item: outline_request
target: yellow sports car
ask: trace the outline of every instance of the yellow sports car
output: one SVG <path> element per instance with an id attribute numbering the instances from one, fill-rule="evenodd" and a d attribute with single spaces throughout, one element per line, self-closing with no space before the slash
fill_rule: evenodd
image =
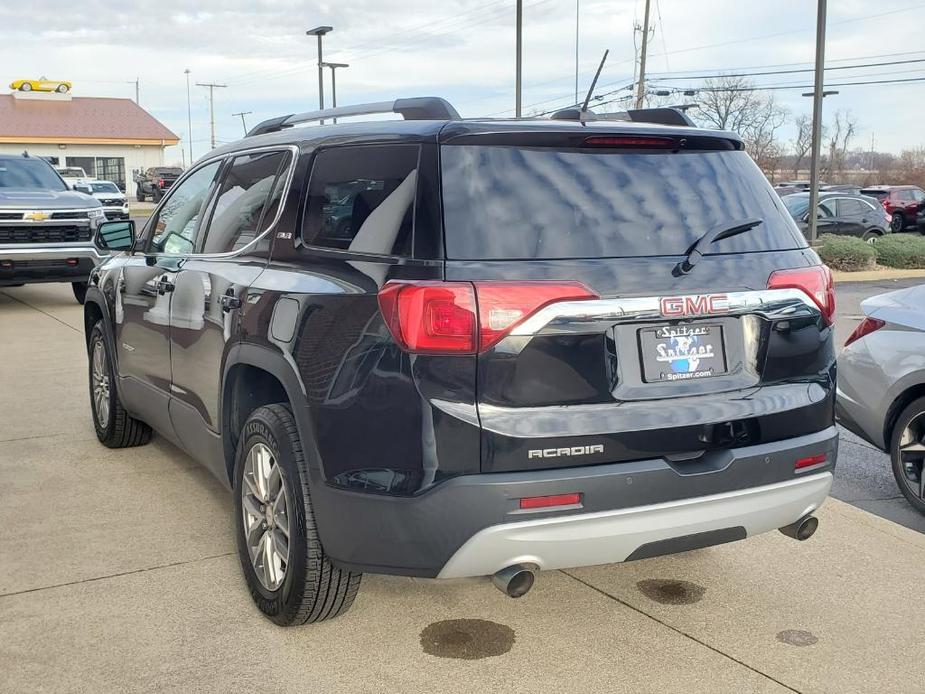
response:
<path id="1" fill-rule="evenodd" d="M 10 85 L 10 89 L 27 92 L 32 91 L 67 93 L 72 88 L 72 83 L 67 81 L 61 81 L 49 80 L 43 76 L 37 80 L 19 80 L 13 81 Z"/>

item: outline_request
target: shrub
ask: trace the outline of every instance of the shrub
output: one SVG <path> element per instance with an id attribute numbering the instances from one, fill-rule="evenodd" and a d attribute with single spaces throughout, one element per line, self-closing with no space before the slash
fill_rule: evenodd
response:
<path id="1" fill-rule="evenodd" d="M 859 238 L 827 234 L 819 237 L 819 244 L 815 249 L 825 264 L 835 270 L 851 272 L 874 269 L 877 258 L 877 253 L 872 245 L 865 242 Z M 884 240 L 879 240 L 875 246 L 879 246 Z"/>
<path id="2" fill-rule="evenodd" d="M 894 268 L 917 269 L 925 268 L 925 237 L 915 234 L 901 233 L 887 235 L 877 241 L 873 247 L 877 257 L 877 262 L 882 265 Z"/>

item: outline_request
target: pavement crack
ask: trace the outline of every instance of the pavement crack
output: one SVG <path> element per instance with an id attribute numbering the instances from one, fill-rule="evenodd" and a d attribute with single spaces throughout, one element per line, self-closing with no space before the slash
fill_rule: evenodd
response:
<path id="1" fill-rule="evenodd" d="M 40 308 L 6 292 L 0 292 L 4 296 L 36 311 L 54 320 L 64 326 L 78 333 L 82 334 L 82 331 L 48 312 Z"/>
<path id="2" fill-rule="evenodd" d="M 742 666 L 758 675 L 767 679 L 796 694 L 802 694 L 801 692 L 770 675 L 705 642 L 693 635 L 678 628 L 600 588 L 560 568 L 560 572 L 596 592 L 616 602 L 690 640 Z"/>
<path id="3" fill-rule="evenodd" d="M 0 599 L 58 588 L 100 581 L 104 580 L 149 572 L 167 568 L 177 567 L 230 556 L 236 554 L 236 552 L 227 552 L 225 553 L 170 563 L 149 567 L 94 577 L 73 581 L 27 589 L 0 594 Z"/>

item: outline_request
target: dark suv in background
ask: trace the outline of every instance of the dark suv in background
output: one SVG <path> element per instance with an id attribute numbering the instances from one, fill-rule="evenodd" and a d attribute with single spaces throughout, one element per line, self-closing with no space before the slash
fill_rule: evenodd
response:
<path id="1" fill-rule="evenodd" d="M 817 208 L 817 233 L 859 237 L 869 243 L 875 243 L 878 239 L 891 232 L 891 217 L 875 198 L 843 192 L 820 192 Z M 805 192 L 791 194 L 782 196 L 782 201 L 805 236 L 808 232 L 810 194 Z"/>
<path id="2" fill-rule="evenodd" d="M 99 440 L 110 448 L 143 444 L 154 429 L 203 463 L 232 491 L 242 569 L 257 606 L 279 625 L 336 617 L 352 604 L 363 571 L 440 578 L 492 575 L 496 585 L 515 598 L 531 588 L 534 571 L 631 560 L 727 542 L 777 528 L 798 540 L 811 536 L 832 481 L 838 441 L 833 419 L 835 376 L 832 279 L 734 133 L 694 129 L 682 113 L 666 109 L 631 111 L 624 120 L 596 121 L 588 111 L 551 120 L 462 120 L 443 99 L 421 98 L 282 117 L 263 123 L 241 141 L 211 152 L 175 184 L 136 238 L 133 222 L 107 222 L 98 243 L 118 253 L 93 273 L 85 314 L 93 420 Z M 401 113 L 406 119 L 293 128 L 302 122 L 383 111 Z"/>

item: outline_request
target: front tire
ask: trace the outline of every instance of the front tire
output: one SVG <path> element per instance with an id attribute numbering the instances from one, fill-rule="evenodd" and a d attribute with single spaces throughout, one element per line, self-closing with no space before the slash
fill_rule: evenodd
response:
<path id="1" fill-rule="evenodd" d="M 862 237 L 862 240 L 869 244 L 873 245 L 879 240 L 881 236 L 880 232 L 872 230 L 868 230 Z"/>
<path id="2" fill-rule="evenodd" d="M 149 426 L 129 415 L 123 407 L 116 388 L 114 365 L 106 342 L 102 320 L 95 323 L 90 332 L 89 347 L 89 376 L 91 409 L 95 429 L 98 440 L 109 448 L 122 448 L 143 445 L 150 441 L 152 432 Z"/>
<path id="3" fill-rule="evenodd" d="M 63 84 L 59 84 L 56 89 L 56 92 L 63 94 L 67 93 L 69 89 L 67 85 Z"/>
<path id="4" fill-rule="evenodd" d="M 893 473 L 900 490 L 912 506 L 921 513 L 925 514 L 925 398 L 919 398 L 908 405 L 900 415 L 894 428 L 890 448 Z"/>
<path id="5" fill-rule="evenodd" d="M 247 419 L 239 441 L 235 464 L 234 485 L 235 513 L 239 556 L 247 585 L 258 608 L 271 620 L 281 626 L 299 625 L 331 619 L 347 611 L 355 599 L 363 575 L 334 567 L 325 553 L 318 536 L 309 487 L 308 467 L 292 414 L 288 407 L 278 404 L 257 408 Z"/>
<path id="6" fill-rule="evenodd" d="M 19 90 L 24 92 L 28 92 L 32 90 L 32 87 L 30 83 L 27 82 L 22 84 L 19 88 Z"/>
<path id="7" fill-rule="evenodd" d="M 899 212 L 894 212 L 891 218 L 891 229 L 893 233 L 897 233 L 902 232 L 905 227 L 905 219 L 903 214 Z"/>
<path id="8" fill-rule="evenodd" d="M 73 293 L 75 298 L 79 304 L 84 305 L 86 296 L 88 286 L 88 282 L 73 282 L 72 287 Z"/>

